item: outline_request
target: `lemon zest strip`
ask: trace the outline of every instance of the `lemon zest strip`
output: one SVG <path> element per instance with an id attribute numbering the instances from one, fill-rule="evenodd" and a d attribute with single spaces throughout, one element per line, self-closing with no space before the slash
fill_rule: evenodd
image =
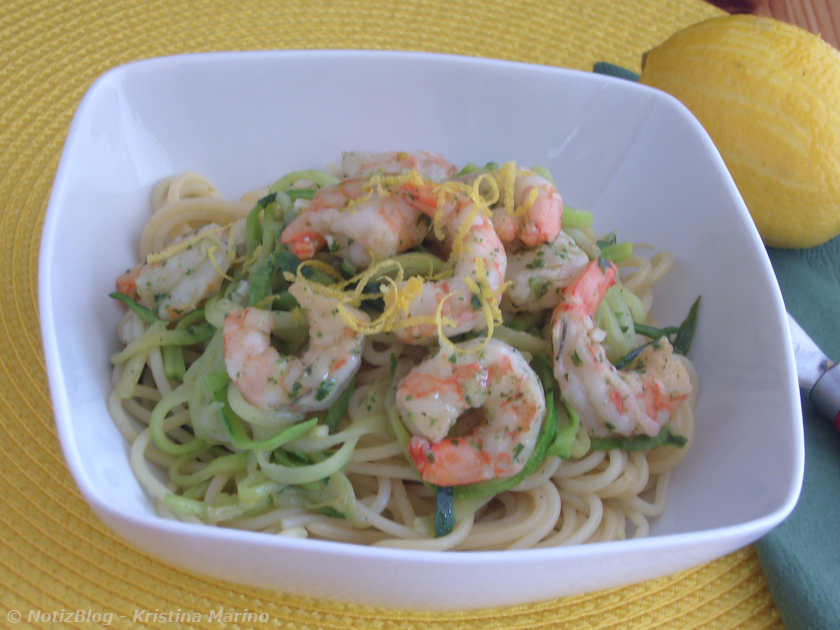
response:
<path id="1" fill-rule="evenodd" d="M 202 240 L 214 237 L 217 234 L 227 229 L 227 225 L 205 230 L 189 238 L 178 242 L 158 252 L 147 255 L 146 260 L 148 264 L 159 262 L 169 258 L 189 248 Z M 218 242 L 218 238 L 213 240 Z"/>
<path id="2" fill-rule="evenodd" d="M 208 247 L 206 251 L 206 256 L 213 266 L 217 273 L 220 277 L 229 280 L 233 279 L 225 273 L 221 268 L 217 261 L 215 256 L 215 252 L 219 249 L 219 245 L 213 244 Z"/>

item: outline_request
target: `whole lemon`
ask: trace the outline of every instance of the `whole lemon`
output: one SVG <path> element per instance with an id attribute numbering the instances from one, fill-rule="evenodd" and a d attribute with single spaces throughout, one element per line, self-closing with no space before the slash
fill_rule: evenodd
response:
<path id="1" fill-rule="evenodd" d="M 769 18 L 746 15 L 729 15 L 698 23 L 680 31 L 645 55 L 640 81 L 674 95 L 692 111 L 713 139 L 746 203 L 761 236 L 767 245 L 788 248 L 802 248 L 817 245 L 840 233 L 840 53 L 820 38 L 798 27 Z"/>

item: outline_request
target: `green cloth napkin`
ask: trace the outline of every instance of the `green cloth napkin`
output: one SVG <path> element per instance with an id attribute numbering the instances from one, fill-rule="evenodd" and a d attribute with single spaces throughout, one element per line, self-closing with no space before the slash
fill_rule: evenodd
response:
<path id="1" fill-rule="evenodd" d="M 829 419 L 823 418 L 803 395 L 803 408 L 805 439 L 805 476 L 800 499 L 791 515 L 755 545 L 771 591 L 784 622 L 788 630 L 840 629 L 840 436 Z M 820 246 L 804 250 L 786 250 L 769 248 L 768 252 L 788 310 L 802 327 L 830 358 L 840 361 L 840 336 L 837 332 L 840 321 L 840 236 Z"/>
<path id="2" fill-rule="evenodd" d="M 810 402 L 802 396 L 805 436 L 805 472 L 803 486 L 797 506 L 786 520 L 756 543 L 756 549 L 777 607 L 788 630 L 807 630 L 840 629 L 840 434 L 834 429 L 833 420 L 821 417 Z M 783 295 L 787 310 L 831 359 L 840 361 L 840 335 L 836 334 L 840 318 L 840 236 L 820 246 L 804 250 L 767 249 Z M 593 68 L 595 72 L 630 80 L 638 80 L 638 74 L 607 62 L 597 62 Z"/>

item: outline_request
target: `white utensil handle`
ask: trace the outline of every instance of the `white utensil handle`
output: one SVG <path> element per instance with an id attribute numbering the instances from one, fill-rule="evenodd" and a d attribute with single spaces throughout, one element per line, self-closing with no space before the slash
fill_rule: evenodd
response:
<path id="1" fill-rule="evenodd" d="M 810 398 L 817 410 L 827 418 L 833 421 L 837 429 L 840 430 L 840 363 L 826 371 L 815 384 L 810 393 Z"/>

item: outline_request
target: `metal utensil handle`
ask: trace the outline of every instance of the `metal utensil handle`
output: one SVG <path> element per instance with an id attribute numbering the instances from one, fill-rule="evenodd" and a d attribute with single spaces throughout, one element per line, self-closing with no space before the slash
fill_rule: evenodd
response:
<path id="1" fill-rule="evenodd" d="M 840 368 L 840 363 L 826 371 L 819 379 L 811 390 L 810 395 L 810 399 L 820 413 L 833 421 L 836 428 L 840 432 Z"/>

